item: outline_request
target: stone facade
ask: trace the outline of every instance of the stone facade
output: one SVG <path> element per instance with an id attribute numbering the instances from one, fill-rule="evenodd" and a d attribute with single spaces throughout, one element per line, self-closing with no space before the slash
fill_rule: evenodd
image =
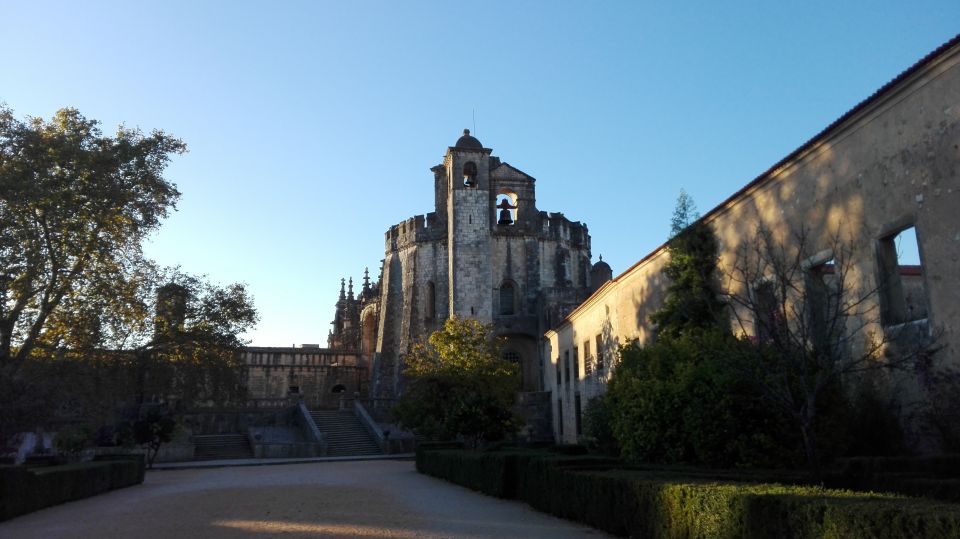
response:
<path id="1" fill-rule="evenodd" d="M 412 343 L 438 329 L 448 317 L 474 318 L 493 325 L 497 334 L 507 339 L 503 356 L 521 363 L 523 391 L 534 392 L 543 390 L 539 341 L 545 330 L 584 300 L 591 290 L 590 238 L 586 225 L 566 219 L 563 214 L 542 212 L 536 206 L 535 178 L 502 161 L 467 132 L 446 151 L 442 163 L 432 168 L 435 196 L 435 211 L 393 225 L 385 234 L 385 252 L 379 279 L 372 286 L 365 277 L 363 292 L 355 300 L 349 292 L 342 299 L 329 343 L 358 351 L 362 362 L 371 365 L 371 397 L 393 399 L 402 392 L 402 355 Z"/>
<path id="2" fill-rule="evenodd" d="M 804 228 L 814 250 L 829 249 L 835 234 L 852 253 L 850 273 L 861 290 L 880 290 L 869 297 L 880 318 L 868 331 L 878 335 L 909 324 L 923 332 L 940 331 L 938 362 L 957 366 L 960 349 L 960 142 L 960 38 L 953 39 L 866 100 L 807 143 L 701 218 L 713 229 L 720 243 L 720 274 L 729 275 L 739 248 L 763 226 L 789 254 L 793 236 Z M 617 347 L 630 341 L 649 342 L 654 333 L 648 317 L 661 306 L 667 283 L 661 272 L 669 256 L 663 245 L 597 291 L 545 337 L 546 385 L 553 391 L 551 407 L 555 412 L 555 434 L 557 441 L 576 441 L 582 407 L 605 389 Z M 895 239 L 900 233 L 915 234 L 919 250 L 920 266 L 899 263 Z M 824 253 L 821 262 L 833 254 Z"/>
<path id="3" fill-rule="evenodd" d="M 269 407 L 269 401 L 284 402 L 291 396 L 298 396 L 310 409 L 339 407 L 341 397 L 353 398 L 355 394 L 363 394 L 367 392 L 369 376 L 368 370 L 357 351 L 326 349 L 304 344 L 300 347 L 247 347 L 241 353 L 241 362 L 245 366 L 248 391 L 251 402 L 259 407 Z"/>

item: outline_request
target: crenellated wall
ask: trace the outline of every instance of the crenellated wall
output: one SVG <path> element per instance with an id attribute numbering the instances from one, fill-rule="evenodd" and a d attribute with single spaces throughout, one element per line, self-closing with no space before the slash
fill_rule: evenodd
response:
<path id="1" fill-rule="evenodd" d="M 373 392 L 375 397 L 392 398 L 402 392 L 401 356 L 414 341 L 427 336 L 451 316 L 475 318 L 494 325 L 496 333 L 507 340 L 506 354 L 522 363 L 524 390 L 535 391 L 542 387 L 540 337 L 547 328 L 544 309 L 569 311 L 587 296 L 590 283 L 590 238 L 586 225 L 567 219 L 563 214 L 538 211 L 536 206 L 535 179 L 492 155 L 490 150 L 475 144 L 469 147 L 455 146 L 448 148 L 443 163 L 432 168 L 436 199 L 435 212 L 410 218 L 390 228 L 385 234 L 385 253 L 379 300 L 379 312 L 373 373 Z M 498 223 L 497 197 L 508 195 L 516 207 L 510 223 Z M 474 166 L 472 184 L 466 185 L 464 175 Z"/>

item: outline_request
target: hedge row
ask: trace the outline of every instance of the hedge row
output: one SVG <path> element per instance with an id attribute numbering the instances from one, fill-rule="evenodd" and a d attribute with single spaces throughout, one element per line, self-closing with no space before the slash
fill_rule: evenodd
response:
<path id="1" fill-rule="evenodd" d="M 417 454 L 418 470 L 492 495 L 522 500 L 539 510 L 564 518 L 575 520 L 620 536 L 681 538 L 778 537 L 796 538 L 865 537 L 888 538 L 913 537 L 946 538 L 960 537 L 960 506 L 899 496 L 824 489 L 815 487 L 743 482 L 679 475 L 676 471 L 624 469 L 607 459 L 518 450 L 480 453 L 449 449 L 424 449 Z"/>
<path id="2" fill-rule="evenodd" d="M 954 502 L 960 501 L 960 455 L 941 455 L 928 457 L 889 457 L 855 458 L 847 459 L 834 471 L 827 473 L 824 479 L 828 485 L 863 490 L 892 491 L 907 495 L 919 496 Z"/>
<path id="3" fill-rule="evenodd" d="M 96 495 L 111 490 L 142 483 L 144 479 L 145 468 L 142 455 L 130 457 L 113 456 L 107 459 L 90 462 L 42 467 L 0 466 L 0 521 L 51 506 Z"/>

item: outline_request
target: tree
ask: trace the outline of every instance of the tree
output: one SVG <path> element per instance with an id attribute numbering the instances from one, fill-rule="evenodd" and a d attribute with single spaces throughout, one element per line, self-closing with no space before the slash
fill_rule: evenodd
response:
<path id="1" fill-rule="evenodd" d="M 796 462 L 792 441 L 783 436 L 785 424 L 771 408 L 760 401 L 760 394 L 750 380 L 726 365 L 738 356 L 743 345 L 727 332 L 716 329 L 695 331 L 660 339 L 644 348 L 632 343 L 619 350 L 620 360 L 609 384 L 606 396 L 610 410 L 609 427 L 618 443 L 623 457 L 630 461 L 692 464 L 719 467 L 777 467 Z"/>
<path id="2" fill-rule="evenodd" d="M 74 109 L 60 109 L 49 122 L 38 118 L 16 119 L 10 109 L 0 107 L 0 243 L 0 362 L 27 359 L 37 346 L 49 341 L 47 331 L 55 319 L 63 323 L 75 317 L 92 320 L 83 310 L 114 311 L 119 317 L 125 314 L 125 301 L 143 263 L 141 240 L 158 227 L 161 220 L 174 207 L 180 192 L 162 176 L 171 155 L 186 152 L 183 142 L 157 130 L 146 136 L 141 131 L 120 126 L 114 137 L 102 136 L 98 122 L 84 117 Z M 102 335 L 97 327 L 89 327 L 90 342 Z"/>
<path id="3" fill-rule="evenodd" d="M 147 460 L 147 467 L 151 469 L 161 446 L 172 440 L 177 428 L 177 422 L 169 415 L 156 410 L 151 410 L 142 418 L 133 423 L 132 430 L 134 441 L 145 449 Z"/>
<path id="4" fill-rule="evenodd" d="M 433 333 L 427 341 L 414 344 L 405 358 L 406 365 L 407 387 L 394 410 L 397 420 L 406 428 L 433 439 L 447 439 L 458 436 L 466 438 L 474 447 L 486 441 L 498 440 L 517 431 L 519 424 L 511 409 L 519 385 L 517 364 L 500 358 L 501 342 L 492 336 L 492 328 L 475 320 L 451 318 L 446 321 L 442 329 Z"/>
<path id="5" fill-rule="evenodd" d="M 34 118 L 18 121 L 9 109 L 0 108 L 0 373 L 0 443 L 11 433 L 43 424 L 53 416 L 67 414 L 105 423 L 124 405 L 175 398 L 189 403 L 228 401 L 244 393 L 235 351 L 243 344 L 239 336 L 256 322 L 257 316 L 246 288 L 241 283 L 220 287 L 174 268 L 161 268 L 143 256 L 140 243 L 174 207 L 180 192 L 162 175 L 171 156 L 185 152 L 184 143 L 157 130 L 149 135 L 121 126 L 113 137 L 103 136 L 96 121 L 86 119 L 74 109 L 62 109 L 50 121 Z"/>
<path id="6" fill-rule="evenodd" d="M 673 238 L 679 234 L 691 224 L 699 220 L 700 216 L 697 210 L 696 205 L 691 196 L 687 194 L 682 188 L 678 197 L 673 215 L 671 219 L 671 229 L 669 237 Z"/>
<path id="7" fill-rule="evenodd" d="M 682 191 L 671 223 L 672 235 L 667 245 L 670 258 L 663 271 L 670 282 L 661 308 L 650 317 L 657 330 L 657 339 L 644 347 L 630 344 L 619 351 L 620 361 L 608 387 L 609 429 L 617 441 L 625 458 L 636 461 L 679 462 L 715 466 L 761 466 L 780 465 L 791 460 L 790 452 L 778 435 L 782 423 L 765 408 L 757 405 L 759 394 L 748 380 L 724 367 L 731 357 L 736 357 L 741 344 L 732 335 L 724 313 L 725 305 L 719 298 L 719 285 L 717 276 L 718 246 L 711 227 L 697 218 L 693 200 Z"/>
<path id="8" fill-rule="evenodd" d="M 244 285 L 237 283 L 224 287 L 210 284 L 203 278 L 182 273 L 177 268 L 160 273 L 150 290 L 148 305 L 155 314 L 152 328 L 139 328 L 146 333 L 130 339 L 142 344 L 131 350 L 136 359 L 136 391 L 138 401 L 162 400 L 170 394 L 182 402 L 194 404 L 210 401 L 224 404 L 243 395 L 245 391 L 237 352 L 243 345 L 240 335 L 254 326 L 258 318 L 252 301 Z"/>
<path id="9" fill-rule="evenodd" d="M 766 402 L 780 410 L 791 419 L 801 438 L 807 465 L 814 479 L 819 481 L 822 456 L 823 430 L 830 419 L 829 410 L 844 403 L 853 384 L 865 373 L 912 369 L 928 361 L 935 350 L 935 339 L 928 329 L 917 335 L 908 324 L 897 328 L 884 328 L 880 320 L 878 288 L 855 276 L 852 249 L 841 241 L 839 233 L 833 235 L 826 250 L 814 250 L 807 229 L 801 229 L 785 242 L 777 242 L 770 231 L 761 227 L 750 241 L 744 242 L 727 274 L 727 296 L 737 333 L 748 337 L 751 345 L 743 348 L 746 353 L 739 360 L 728 363 L 757 384 Z"/>
<path id="10" fill-rule="evenodd" d="M 718 247 L 716 239 L 709 225 L 699 220 L 694 221 L 696 212 L 692 198 L 681 190 L 671 224 L 671 238 L 666 245 L 670 258 L 663 271 L 670 281 L 663 306 L 649 318 L 656 325 L 658 337 L 675 337 L 687 332 L 721 327 L 726 324 L 723 318 L 724 304 L 718 297 L 718 285 L 716 275 L 718 256 Z"/>

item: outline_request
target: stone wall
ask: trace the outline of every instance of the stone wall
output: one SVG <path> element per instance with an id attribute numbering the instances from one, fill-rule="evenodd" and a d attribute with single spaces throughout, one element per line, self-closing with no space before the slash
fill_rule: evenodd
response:
<path id="1" fill-rule="evenodd" d="M 893 82 L 703 217 L 720 241 L 720 274 L 729 276 L 742 248 L 763 226 L 789 254 L 796 249 L 796 235 L 805 232 L 811 253 L 830 248 L 835 237 L 850 251 L 850 276 L 856 285 L 853 295 L 872 293 L 873 312 L 893 313 L 896 308 L 912 313 L 909 317 L 925 316 L 924 325 L 941 332 L 939 362 L 957 366 L 960 335 L 960 205 L 960 44 L 957 40 Z M 595 364 L 597 335 L 609 363 L 616 346 L 635 339 L 644 344 L 652 337 L 649 315 L 660 306 L 667 283 L 661 273 L 668 256 L 662 246 L 592 295 L 547 337 L 544 354 L 550 360 L 546 370 L 548 387 L 554 388 L 553 408 L 562 411 L 563 426 L 555 422 L 557 439 L 576 440 L 576 395 L 584 408 L 589 399 L 603 391 L 610 369 L 600 371 Z M 909 226 L 915 228 L 922 268 L 917 276 L 896 269 L 896 255 L 891 253 L 892 237 Z M 882 320 L 875 320 L 863 335 L 882 334 L 906 319 L 885 313 Z M 738 293 L 749 293 L 728 280 L 724 286 Z M 568 356 L 572 373 L 569 384 L 564 373 Z M 895 277 L 896 287 L 886 285 L 897 271 L 905 275 Z"/>

